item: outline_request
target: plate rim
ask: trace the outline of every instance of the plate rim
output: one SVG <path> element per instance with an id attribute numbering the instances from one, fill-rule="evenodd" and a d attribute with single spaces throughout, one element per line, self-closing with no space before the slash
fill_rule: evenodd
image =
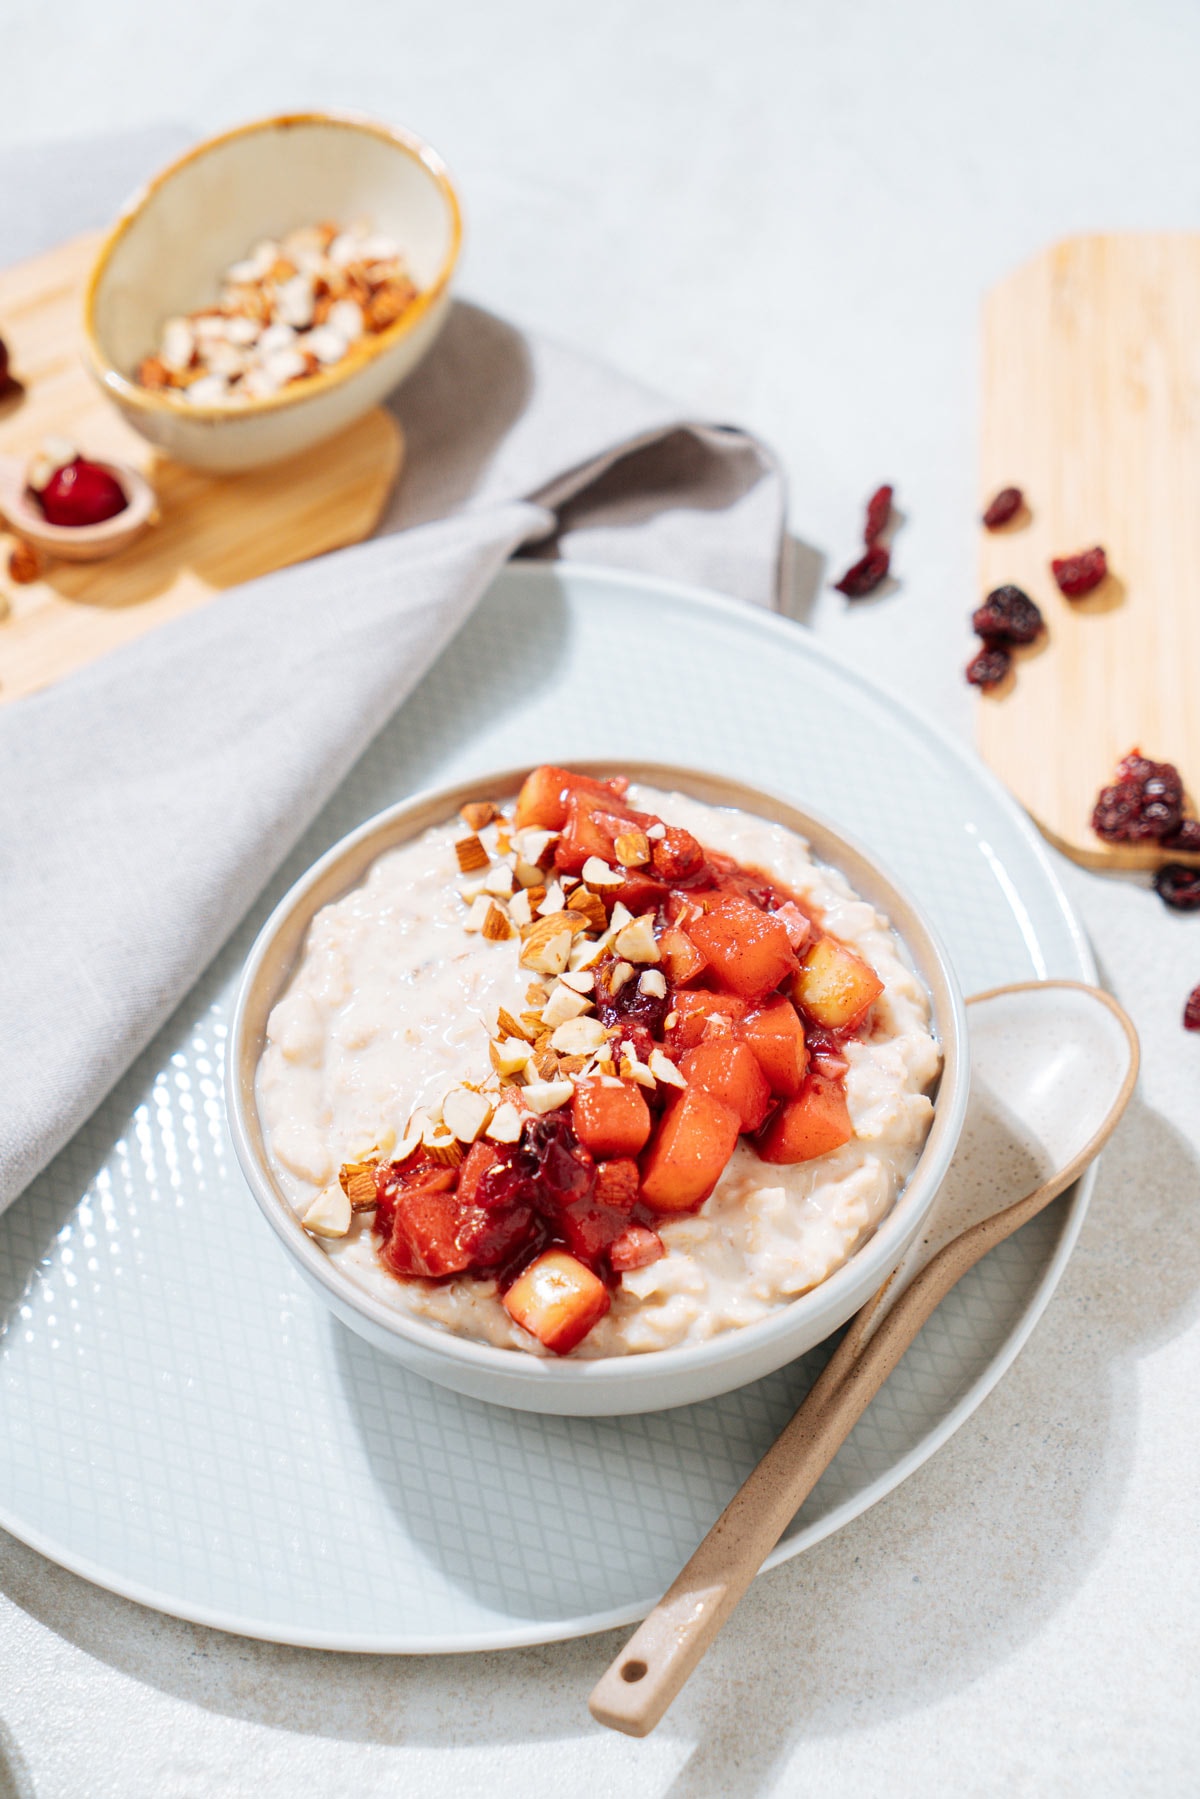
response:
<path id="1" fill-rule="evenodd" d="M 498 570 L 480 594 L 478 605 L 498 587 L 529 582 L 568 587 L 574 582 L 621 586 L 642 594 L 665 596 L 795 645 L 898 714 L 911 730 L 930 739 L 976 780 L 1004 814 L 1037 863 L 1067 927 L 1077 961 L 1076 977 L 1098 983 L 1098 972 L 1088 938 L 1054 868 L 1037 827 L 999 779 L 966 744 L 879 679 L 861 672 L 846 654 L 823 643 L 810 627 L 784 615 L 691 583 L 584 561 L 539 562 L 515 559 Z M 394 1636 L 284 1626 L 171 1597 L 140 1581 L 120 1577 L 12 1515 L 7 1506 L 0 1504 L 0 1528 L 35 1552 L 100 1589 L 163 1614 L 227 1634 L 287 1646 L 352 1654 L 433 1655 L 486 1652 L 563 1641 L 635 1624 L 658 1602 L 659 1593 L 620 1606 L 561 1619 L 464 1633 Z M 1015 1361 L 1046 1309 L 1078 1239 L 1098 1173 L 1098 1160 L 1062 1198 L 1065 1213 L 1058 1241 L 1016 1325 L 997 1352 L 935 1428 L 882 1475 L 812 1525 L 779 1542 L 760 1568 L 760 1575 L 783 1564 L 845 1526 L 888 1495 L 939 1450 L 983 1402 Z"/>

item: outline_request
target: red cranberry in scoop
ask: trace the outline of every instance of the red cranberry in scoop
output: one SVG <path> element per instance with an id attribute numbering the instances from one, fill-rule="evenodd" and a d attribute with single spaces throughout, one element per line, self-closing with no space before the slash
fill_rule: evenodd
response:
<path id="1" fill-rule="evenodd" d="M 121 485 L 107 469 L 79 457 L 57 470 L 45 487 L 35 494 L 44 516 L 51 525 L 76 528 L 101 523 L 124 511 L 128 503 Z"/>
<path id="2" fill-rule="evenodd" d="M 998 530 L 1011 521 L 1021 509 L 1024 502 L 1022 490 L 1016 487 L 1009 487 L 998 492 L 987 508 L 982 518 L 983 525 L 989 530 Z"/>
<path id="3" fill-rule="evenodd" d="M 1051 569 L 1059 588 L 1066 597 L 1073 599 L 1082 597 L 1097 587 L 1105 578 L 1108 572 L 1105 550 L 1097 546 L 1071 556 L 1052 560 Z"/>

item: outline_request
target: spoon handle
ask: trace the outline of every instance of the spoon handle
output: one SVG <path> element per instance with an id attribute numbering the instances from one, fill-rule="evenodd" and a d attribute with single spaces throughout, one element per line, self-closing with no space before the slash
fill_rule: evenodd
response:
<path id="1" fill-rule="evenodd" d="M 824 1370 L 788 1425 L 743 1484 L 671 1586 L 594 1688 L 588 1709 L 599 1723 L 634 1736 L 646 1736 L 663 1716 L 746 1591 L 763 1562 L 856 1423 L 946 1293 L 997 1237 L 981 1231 L 977 1247 L 961 1237 L 941 1251 L 899 1298 L 863 1348 L 863 1330 L 888 1289 L 884 1287 L 860 1310 Z"/>

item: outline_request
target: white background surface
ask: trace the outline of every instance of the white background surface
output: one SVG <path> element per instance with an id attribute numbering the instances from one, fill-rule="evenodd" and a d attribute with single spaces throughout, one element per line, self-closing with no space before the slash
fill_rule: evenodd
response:
<path id="1" fill-rule="evenodd" d="M 889 684 L 967 734 L 972 702 L 960 676 L 974 591 L 977 319 L 982 291 L 1050 237 L 1100 227 L 1195 227 L 1200 196 L 1200 15 L 1192 5 L 887 5 L 613 3 L 295 2 L 289 10 L 29 0 L 3 18 L 1 143 L 19 144 L 175 118 L 204 131 L 275 107 L 347 104 L 413 125 L 440 147 L 465 189 L 470 237 L 462 290 L 524 323 L 588 348 L 708 415 L 747 424 L 775 442 L 791 474 L 794 533 L 837 565 L 853 552 L 866 492 L 891 478 L 908 521 L 896 545 L 897 592 L 853 611 L 823 587 L 810 609 L 816 556 L 801 556 L 797 610 Z M 585 1698 L 620 1637 L 445 1662 L 339 1658 L 236 1641 L 148 1614 L 51 1567 L 16 1543 L 0 1543 L 0 1699 L 9 1790 L 41 1799 L 205 1799 L 218 1795 L 569 1794 L 1195 1794 L 1200 1713 L 1197 1383 L 1200 1372 L 1200 1043 L 1178 1024 L 1185 992 L 1200 976 L 1200 918 L 1170 917 L 1140 885 L 1065 871 L 1106 973 L 1143 1032 L 1144 1082 L 1133 1114 L 1106 1160 L 1092 1211 L 1064 1285 L 1014 1370 L 945 1451 L 866 1518 L 757 1586 L 664 1726 L 642 1745 L 603 1732 L 586 1718 Z"/>

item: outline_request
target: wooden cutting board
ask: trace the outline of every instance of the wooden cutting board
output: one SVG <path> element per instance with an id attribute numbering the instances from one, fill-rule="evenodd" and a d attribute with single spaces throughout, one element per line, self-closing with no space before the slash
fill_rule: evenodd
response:
<path id="1" fill-rule="evenodd" d="M 1200 808 L 1200 234 L 1123 234 L 1080 237 L 1053 246 L 1001 282 L 986 299 L 984 321 L 981 508 L 998 489 L 1014 484 L 1024 490 L 1030 514 L 999 534 L 981 531 L 981 593 L 1012 581 L 1036 599 L 1048 622 L 1047 637 L 1017 654 L 1013 674 L 978 704 L 978 740 L 983 755 L 1057 846 L 1089 867 L 1146 866 L 1179 858 L 1161 850 L 1106 845 L 1090 831 L 1091 806 L 1117 761 L 1136 745 L 1150 758 L 1175 762 L 1193 800 Z M 1061 596 L 1050 573 L 1050 559 L 1098 544 L 1107 551 L 1110 575 L 1092 594 L 1074 604 Z"/>
<path id="2" fill-rule="evenodd" d="M 158 493 L 160 520 L 137 543 L 106 562 L 50 565 L 36 584 L 16 586 L 7 574 L 11 538 L 0 534 L 0 624 L 0 704 L 36 689 L 163 622 L 206 602 L 228 587 L 365 538 L 375 525 L 400 469 L 404 443 L 392 415 L 376 408 L 344 432 L 287 463 L 234 475 L 213 475 L 164 459 L 124 423 L 86 373 L 81 358 L 81 292 L 100 240 L 99 234 L 80 237 L 25 263 L 0 271 L 0 332 L 9 346 L 12 370 L 25 384 L 24 398 L 0 402 L 0 454 L 28 457 L 48 435 L 65 436 L 86 452 L 135 464 L 150 478 Z"/>

